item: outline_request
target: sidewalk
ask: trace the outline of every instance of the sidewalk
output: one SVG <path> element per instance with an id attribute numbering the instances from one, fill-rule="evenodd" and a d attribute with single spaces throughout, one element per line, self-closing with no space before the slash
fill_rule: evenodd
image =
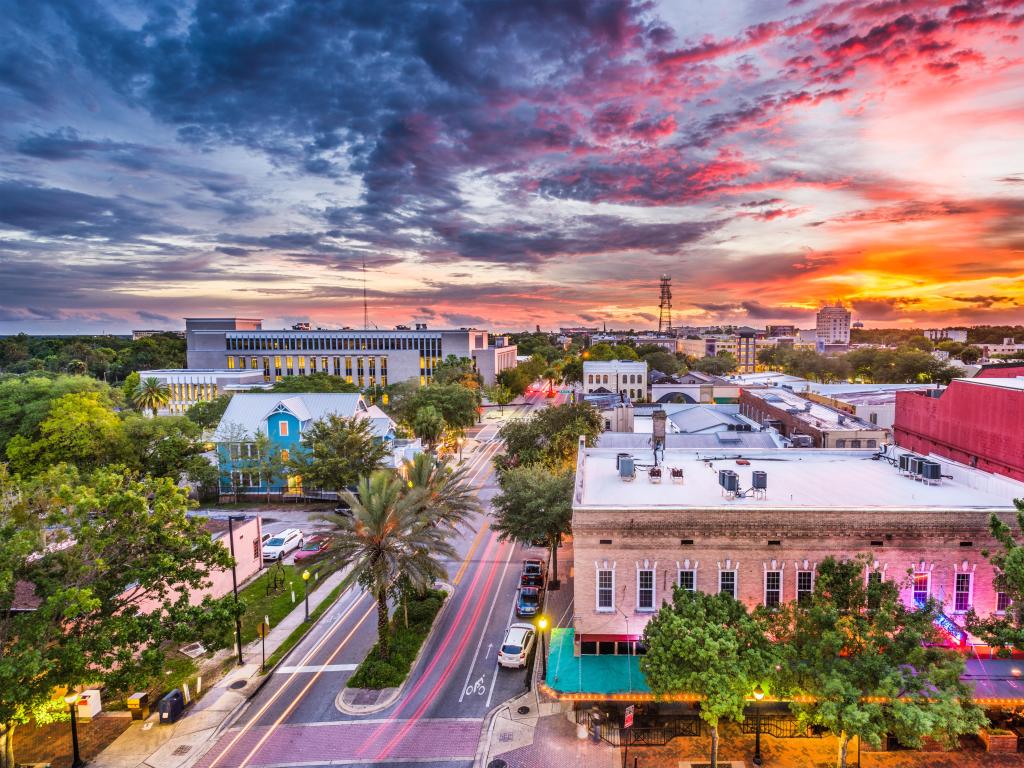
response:
<path id="1" fill-rule="evenodd" d="M 101 768 L 183 768 L 192 764 L 204 751 L 205 745 L 216 737 L 250 696 L 254 695 L 270 675 L 260 675 L 261 641 L 257 639 L 243 648 L 244 665 L 232 669 L 210 689 L 174 725 L 160 725 L 156 709 L 146 722 L 135 722 L 89 764 Z M 266 653 L 268 658 L 305 619 L 305 605 L 301 602 L 266 636 Z M 324 579 L 309 596 L 309 607 L 312 612 L 346 576 L 349 569 L 343 568 Z"/>

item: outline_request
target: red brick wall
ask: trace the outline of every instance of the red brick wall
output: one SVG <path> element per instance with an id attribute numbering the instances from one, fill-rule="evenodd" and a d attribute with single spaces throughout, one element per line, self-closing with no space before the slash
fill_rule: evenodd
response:
<path id="1" fill-rule="evenodd" d="M 914 392 L 897 392 L 894 433 L 897 444 L 915 452 L 936 454 L 980 469 L 1024 481 L 1024 391 L 954 380 L 940 398 L 930 398 Z"/>

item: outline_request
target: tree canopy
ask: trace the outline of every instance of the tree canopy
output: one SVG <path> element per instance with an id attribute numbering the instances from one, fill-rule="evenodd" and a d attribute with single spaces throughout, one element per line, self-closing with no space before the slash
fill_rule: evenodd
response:
<path id="1" fill-rule="evenodd" d="M 429 405 L 434 407 L 442 416 L 447 427 L 455 431 L 461 431 L 475 424 L 478 418 L 478 408 L 480 404 L 480 391 L 469 389 L 459 384 L 430 384 L 419 388 L 401 400 L 399 418 L 408 425 L 413 425 L 416 413 L 423 407 Z"/>
<path id="2" fill-rule="evenodd" d="M 1024 650 L 1024 545 L 1018 543 L 1011 528 L 999 519 L 995 514 L 990 517 L 990 529 L 1001 548 L 993 552 L 987 551 L 983 552 L 996 569 L 994 584 L 995 589 L 1006 594 L 1010 604 L 1002 616 L 995 615 L 982 619 L 972 611 L 968 616 L 968 629 L 1005 655 L 1012 650 Z M 1017 528 L 1024 533 L 1024 499 L 1014 499 L 1017 512 Z"/>
<path id="3" fill-rule="evenodd" d="M 306 450 L 296 450 L 289 457 L 288 470 L 301 475 L 303 484 L 313 488 L 328 490 L 339 490 L 355 485 L 359 478 L 367 476 L 379 468 L 389 452 L 388 445 L 373 433 L 371 423 L 366 419 L 356 417 L 346 418 L 330 413 L 325 418 L 312 423 L 304 433 L 303 439 Z"/>
<path id="4" fill-rule="evenodd" d="M 492 526 L 502 540 L 511 539 L 529 545 L 543 541 L 551 553 L 552 567 L 552 578 L 557 580 L 557 551 L 563 537 L 571 533 L 572 501 L 575 474 L 571 471 L 552 472 L 540 465 L 534 464 L 509 469 L 501 475 L 501 491 L 493 500 L 495 520 Z"/>
<path id="5" fill-rule="evenodd" d="M 499 471 L 535 463 L 556 472 L 575 468 L 579 437 L 583 436 L 588 446 L 594 445 L 603 428 L 603 422 L 599 412 L 589 403 L 564 404 L 535 411 L 528 418 L 511 420 L 502 426 L 499 433 L 505 444 L 505 452 L 494 460 Z"/>
<path id="6" fill-rule="evenodd" d="M 112 404 L 123 402 L 120 392 L 112 389 L 101 381 L 84 376 L 53 375 L 40 373 L 21 376 L 0 376 L 0 455 L 5 453 L 8 442 L 16 435 L 31 436 L 36 435 L 39 426 L 46 418 L 54 401 L 65 395 L 89 392 L 100 394 Z"/>
<path id="7" fill-rule="evenodd" d="M 359 387 L 346 381 L 338 376 L 334 376 L 324 372 L 318 372 L 307 375 L 299 376 L 287 376 L 273 385 L 271 391 L 277 393 L 360 393 Z M 266 390 L 258 389 L 253 391 L 262 392 Z"/>

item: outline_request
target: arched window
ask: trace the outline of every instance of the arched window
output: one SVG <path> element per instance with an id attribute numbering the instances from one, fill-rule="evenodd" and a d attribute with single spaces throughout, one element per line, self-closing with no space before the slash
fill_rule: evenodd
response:
<path id="1" fill-rule="evenodd" d="M 593 384 L 594 382 L 594 378 L 593 374 L 589 374 L 588 377 L 588 382 L 589 384 Z"/>
<path id="2" fill-rule="evenodd" d="M 603 376 L 603 383 L 607 384 L 608 383 L 609 383 L 608 375 L 606 374 L 604 375 Z"/>

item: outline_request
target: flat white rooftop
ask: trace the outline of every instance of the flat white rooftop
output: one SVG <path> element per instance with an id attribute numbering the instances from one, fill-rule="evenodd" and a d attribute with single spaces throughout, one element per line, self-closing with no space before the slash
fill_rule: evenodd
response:
<path id="1" fill-rule="evenodd" d="M 1010 389 L 1019 390 L 1024 390 L 1024 377 L 1017 377 L 1013 378 L 980 378 L 956 379 L 953 381 L 962 381 L 966 383 Z"/>
<path id="2" fill-rule="evenodd" d="M 651 450 L 588 448 L 583 450 L 577 473 L 574 503 L 575 508 L 673 509 L 808 509 L 851 510 L 880 509 L 1011 510 L 1014 498 L 1024 497 L 1024 483 L 981 471 L 935 456 L 928 457 L 942 464 L 943 477 L 939 485 L 929 485 L 904 476 L 886 460 L 872 460 L 875 451 L 820 449 L 734 449 L 666 450 L 661 462 L 662 481 L 652 484 L 647 471 L 654 464 Z M 767 494 L 763 497 L 727 498 L 717 480 L 720 468 L 738 472 L 741 490 L 751 488 L 753 470 L 767 471 Z M 616 465 L 618 453 L 630 453 L 636 464 L 636 477 L 630 483 L 621 479 Z M 682 468 L 685 477 L 682 485 L 672 481 L 670 468 Z M 893 457 L 905 451 L 889 446 L 888 453 Z M 738 457 L 750 464 L 737 464 Z"/>

